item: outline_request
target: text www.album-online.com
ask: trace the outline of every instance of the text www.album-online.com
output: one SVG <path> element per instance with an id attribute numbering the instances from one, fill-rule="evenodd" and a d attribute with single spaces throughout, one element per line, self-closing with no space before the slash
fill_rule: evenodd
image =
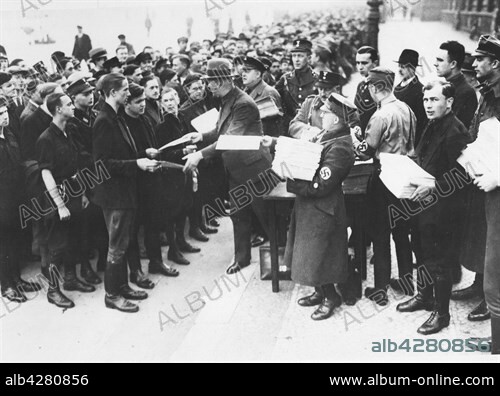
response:
<path id="1" fill-rule="evenodd" d="M 463 377 L 455 376 L 451 377 L 436 374 L 432 376 L 421 376 L 413 378 L 405 376 L 385 376 L 381 374 L 375 374 L 377 375 L 367 377 L 359 376 L 347 376 L 329 377 L 330 383 L 333 386 L 347 386 L 351 385 L 358 386 L 381 386 L 388 385 L 403 386 L 407 385 L 430 386 L 441 386 L 445 385 L 466 386 L 494 386 L 495 379 L 492 377 L 484 377 L 478 376 L 461 378 Z"/>

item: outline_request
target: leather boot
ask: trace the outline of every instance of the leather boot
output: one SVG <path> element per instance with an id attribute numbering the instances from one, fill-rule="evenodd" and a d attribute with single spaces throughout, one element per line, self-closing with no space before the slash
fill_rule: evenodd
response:
<path id="1" fill-rule="evenodd" d="M 74 302 L 65 296 L 60 290 L 59 280 L 61 276 L 57 266 L 54 264 L 50 264 L 48 269 L 43 268 L 42 273 L 46 276 L 49 281 L 49 288 L 47 294 L 47 298 L 50 303 L 55 305 L 61 308 L 67 309 L 72 308 L 75 306 Z"/>
<path id="2" fill-rule="evenodd" d="M 421 310 L 433 311 L 434 304 L 433 295 L 433 289 L 432 285 L 425 285 L 425 287 L 421 288 L 418 292 L 416 296 L 408 300 L 397 305 L 396 309 L 400 312 L 413 312 Z"/>
<path id="3" fill-rule="evenodd" d="M 492 336 L 491 349 L 491 354 L 496 354 L 496 355 L 500 354 L 500 317 L 491 316 L 491 332 Z"/>
<path id="4" fill-rule="evenodd" d="M 105 307 L 112 309 L 116 309 L 122 312 L 131 313 L 139 311 L 139 307 L 135 304 L 127 300 L 119 294 L 123 281 L 123 269 L 121 268 L 124 264 L 121 260 L 113 262 L 109 262 L 108 261 L 104 280 L 106 292 L 105 297 Z"/>
<path id="5" fill-rule="evenodd" d="M 94 285 L 102 283 L 102 281 L 98 275 L 96 274 L 92 268 L 91 263 L 87 260 L 83 260 L 81 264 L 80 273 L 80 275 L 83 279 L 86 282 Z"/>
<path id="6" fill-rule="evenodd" d="M 65 273 L 63 286 L 64 290 L 69 291 L 78 291 L 84 293 L 88 293 L 93 292 L 96 290 L 94 286 L 89 285 L 79 280 L 76 275 L 76 269 L 74 263 L 68 263 L 65 267 Z"/>
<path id="7" fill-rule="evenodd" d="M 312 319 L 316 321 L 326 319 L 332 316 L 335 308 L 340 306 L 342 302 L 341 298 L 336 292 L 334 284 L 329 284 L 322 286 L 323 295 L 324 297 L 320 306 L 315 310 L 311 316 Z"/>
<path id="8" fill-rule="evenodd" d="M 155 285 L 151 280 L 147 278 L 145 274 L 141 270 L 137 270 L 135 271 L 131 271 L 130 276 L 130 282 L 135 284 L 137 286 L 144 289 L 153 289 Z"/>
<path id="9" fill-rule="evenodd" d="M 309 307 L 313 306 L 320 305 L 323 300 L 323 295 L 321 287 L 315 287 L 315 292 L 312 294 L 301 298 L 297 301 L 298 305 L 305 307 Z"/>
<path id="10" fill-rule="evenodd" d="M 428 320 L 416 331 L 419 333 L 425 335 L 434 334 L 449 326 L 450 320 L 449 307 L 452 285 L 451 276 L 435 276 L 434 281 L 435 308 Z"/>

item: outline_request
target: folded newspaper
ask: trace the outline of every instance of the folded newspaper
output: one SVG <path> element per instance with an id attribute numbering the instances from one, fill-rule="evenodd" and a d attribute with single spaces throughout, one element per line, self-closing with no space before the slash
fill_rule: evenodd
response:
<path id="1" fill-rule="evenodd" d="M 290 138 L 281 136 L 277 140 L 275 157 L 271 168 L 282 178 L 289 178 L 312 181 L 320 163 L 323 146 L 320 144 L 314 143 L 304 140 Z"/>
<path id="2" fill-rule="evenodd" d="M 491 173 L 498 174 L 500 171 L 500 122 L 496 117 L 492 117 L 480 123 L 477 139 L 466 147 L 457 161 L 467 172 L 470 176 L 474 177 L 482 175 L 486 173 Z"/>
<path id="3" fill-rule="evenodd" d="M 389 190 L 393 194 L 399 199 L 410 198 L 416 188 L 412 183 L 423 184 L 430 184 L 435 178 L 419 166 L 410 158 L 405 155 L 385 153 L 380 153 L 380 158 L 381 168 L 380 179 Z"/>

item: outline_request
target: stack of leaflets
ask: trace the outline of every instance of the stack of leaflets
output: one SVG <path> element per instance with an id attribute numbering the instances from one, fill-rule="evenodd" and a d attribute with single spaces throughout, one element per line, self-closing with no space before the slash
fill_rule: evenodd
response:
<path id="1" fill-rule="evenodd" d="M 419 166 L 410 158 L 404 155 L 384 153 L 380 153 L 381 173 L 380 178 L 384 184 L 395 197 L 399 199 L 409 199 L 417 187 L 413 184 L 422 185 L 432 184 L 435 178 Z"/>
<path id="2" fill-rule="evenodd" d="M 277 116 L 282 116 L 283 114 L 279 109 L 273 99 L 269 96 L 265 97 L 257 100 L 256 103 L 260 113 L 260 118 L 263 119 L 272 117 Z"/>
<path id="3" fill-rule="evenodd" d="M 281 178 L 288 178 L 312 181 L 320 163 L 323 146 L 320 144 L 302 140 L 280 136 L 277 141 L 275 156 L 273 163 L 272 168 Z"/>

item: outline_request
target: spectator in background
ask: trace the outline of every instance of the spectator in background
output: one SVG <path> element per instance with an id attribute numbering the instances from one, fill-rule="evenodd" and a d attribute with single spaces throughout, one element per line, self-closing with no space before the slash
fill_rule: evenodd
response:
<path id="1" fill-rule="evenodd" d="M 91 40 L 89 36 L 83 32 L 82 26 L 77 26 L 78 33 L 75 37 L 75 40 L 73 49 L 72 56 L 80 61 L 89 59 L 89 53 L 92 48 Z"/>
<path id="2" fill-rule="evenodd" d="M 131 55 L 135 55 L 135 51 L 133 45 L 129 43 L 126 42 L 126 37 L 124 34 L 120 34 L 118 37 L 118 38 L 120 41 L 120 45 L 122 45 L 126 46 L 129 57 Z"/>

